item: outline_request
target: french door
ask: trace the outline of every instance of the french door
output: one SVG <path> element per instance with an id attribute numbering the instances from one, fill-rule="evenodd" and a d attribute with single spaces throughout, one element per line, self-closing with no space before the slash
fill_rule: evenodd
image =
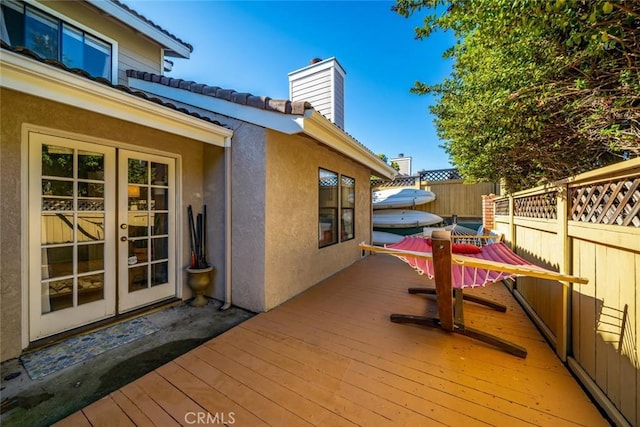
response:
<path id="1" fill-rule="evenodd" d="M 119 150 L 118 180 L 120 192 L 118 215 L 119 274 L 118 281 L 119 296 L 118 301 L 120 311 L 126 311 L 175 295 L 175 207 L 175 160 L 159 156 Z"/>
<path id="2" fill-rule="evenodd" d="M 175 159 L 129 151 L 82 141 L 37 133 L 29 133 L 29 335 L 31 341 L 94 322 L 175 295 Z"/>

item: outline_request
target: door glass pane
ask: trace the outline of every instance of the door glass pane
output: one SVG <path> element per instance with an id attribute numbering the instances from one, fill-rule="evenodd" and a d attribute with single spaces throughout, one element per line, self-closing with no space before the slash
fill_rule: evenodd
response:
<path id="1" fill-rule="evenodd" d="M 128 183 L 133 184 L 148 184 L 148 162 L 143 160 L 133 159 L 128 159 Z"/>
<path id="2" fill-rule="evenodd" d="M 42 279 L 46 279 L 72 275 L 73 273 L 73 246 L 61 246 L 63 247 L 44 248 L 41 250 L 42 262 Z"/>
<path id="3" fill-rule="evenodd" d="M 77 249 L 78 273 L 85 273 L 95 271 L 104 270 L 104 244 L 100 243 L 101 244 L 79 245 Z"/>
<path id="4" fill-rule="evenodd" d="M 104 154 L 78 150 L 78 178 L 91 180 L 102 181 L 104 180 Z M 96 194 L 94 197 L 98 197 Z"/>
<path id="5" fill-rule="evenodd" d="M 159 213 L 151 212 L 152 223 L 152 227 L 151 234 L 154 235 L 164 235 L 168 233 L 168 213 Z"/>
<path id="6" fill-rule="evenodd" d="M 100 183 L 88 182 L 84 182 L 80 181 L 78 184 L 78 192 L 79 196 L 85 198 L 102 199 L 104 196 L 104 184 Z M 91 209 L 94 210 L 104 210 L 102 209 Z"/>
<path id="7" fill-rule="evenodd" d="M 143 237 L 148 235 L 148 213 L 143 211 L 144 212 L 128 212 L 128 237 Z"/>
<path id="8" fill-rule="evenodd" d="M 161 185 L 165 186 L 168 185 L 168 166 L 167 164 L 151 162 L 151 176 L 152 184 L 157 185 Z"/>
<path id="9" fill-rule="evenodd" d="M 155 286 L 167 283 L 168 281 L 168 262 L 160 262 L 162 263 L 152 264 L 152 279 L 151 286 Z"/>
<path id="10" fill-rule="evenodd" d="M 60 211 L 69 211 L 73 210 L 73 181 L 63 181 L 59 180 L 43 179 L 42 182 L 42 210 L 47 211 L 51 211 L 55 210 Z"/>
<path id="11" fill-rule="evenodd" d="M 129 292 L 133 292 L 144 289 L 147 289 L 148 277 L 148 265 L 142 265 L 144 266 L 133 267 L 128 270 L 129 275 L 128 280 L 129 278 L 128 288 Z"/>
<path id="12" fill-rule="evenodd" d="M 64 215 L 62 214 L 41 214 L 41 244 L 51 244 L 68 243 L 73 242 L 73 214 Z"/>
<path id="13" fill-rule="evenodd" d="M 77 242 L 98 241 L 104 240 L 105 236 L 104 233 L 105 221 L 103 213 L 87 213 L 83 212 L 78 214 L 78 218 L 77 229 L 78 227 L 77 238 Z"/>
<path id="14" fill-rule="evenodd" d="M 168 206 L 169 190 L 166 188 L 152 188 L 152 194 L 151 205 L 150 209 L 154 210 L 167 210 Z"/>
<path id="15" fill-rule="evenodd" d="M 52 176 L 72 178 L 73 176 L 73 150 L 68 148 L 50 145 L 42 145 L 42 176 Z"/>
<path id="16" fill-rule="evenodd" d="M 128 265 L 134 265 L 140 263 L 146 263 L 148 260 L 148 242 L 146 239 L 140 240 L 132 240 L 130 239 L 128 243 Z"/>
<path id="17" fill-rule="evenodd" d="M 168 258 L 168 238 L 164 237 L 165 238 L 154 238 L 152 241 L 152 261 L 162 260 Z"/>
<path id="18" fill-rule="evenodd" d="M 99 199 L 97 198 L 93 199 L 83 198 L 78 199 L 78 211 L 104 211 L 104 199 Z"/>
<path id="19" fill-rule="evenodd" d="M 73 279 L 71 278 L 62 280 L 47 282 L 42 284 L 42 314 L 43 314 L 67 308 L 73 307 Z"/>
<path id="20" fill-rule="evenodd" d="M 133 185 L 128 185 L 128 209 L 132 211 L 141 210 L 147 210 L 148 191 L 148 187 L 144 187 Z"/>
<path id="21" fill-rule="evenodd" d="M 104 273 L 96 274 L 78 277 L 78 305 L 80 305 L 95 301 L 102 300 L 104 297 Z"/>

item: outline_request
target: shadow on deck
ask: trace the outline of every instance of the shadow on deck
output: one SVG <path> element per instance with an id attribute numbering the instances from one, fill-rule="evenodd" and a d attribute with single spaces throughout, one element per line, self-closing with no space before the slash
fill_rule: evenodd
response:
<path id="1" fill-rule="evenodd" d="M 526 359 L 517 358 L 472 339 L 440 330 L 389 322 L 390 313 L 436 314 L 435 299 L 406 293 L 408 287 L 425 285 L 426 278 L 419 276 L 398 259 L 384 255 L 371 255 L 272 311 L 258 315 L 59 422 L 58 426 L 215 424 L 297 426 L 311 425 L 416 426 L 434 425 L 465 426 L 486 425 L 601 426 L 609 424 L 553 352 L 505 287 L 497 284 L 481 290 L 482 294 L 506 305 L 507 313 L 500 313 L 465 302 L 465 320 L 468 325 L 491 333 L 526 347 L 529 351 Z"/>

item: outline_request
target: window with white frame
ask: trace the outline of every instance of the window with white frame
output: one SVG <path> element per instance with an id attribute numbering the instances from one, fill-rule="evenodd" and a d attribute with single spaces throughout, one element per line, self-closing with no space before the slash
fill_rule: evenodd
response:
<path id="1" fill-rule="evenodd" d="M 355 238 L 355 179 L 335 172 L 320 168 L 319 173 L 319 233 L 318 235 L 319 247 L 323 247 L 335 244 L 339 242 L 350 240 Z"/>
<path id="2" fill-rule="evenodd" d="M 340 200 L 341 210 L 340 225 L 341 234 L 340 239 L 343 241 L 350 240 L 355 238 L 355 215 L 355 179 L 342 174 L 341 179 Z"/>
<path id="3" fill-rule="evenodd" d="M 112 73 L 113 48 L 111 44 L 50 14 L 22 1 L 14 0 L 2 0 L 0 9 L 1 17 L 0 35 L 5 42 L 14 47 L 24 46 L 44 58 L 55 59 L 61 62 L 69 68 L 78 68 L 84 70 L 93 77 L 102 77 L 111 81 Z"/>

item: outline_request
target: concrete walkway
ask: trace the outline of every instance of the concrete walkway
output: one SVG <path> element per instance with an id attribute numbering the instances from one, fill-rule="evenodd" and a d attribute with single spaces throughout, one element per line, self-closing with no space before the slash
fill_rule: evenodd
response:
<path id="1" fill-rule="evenodd" d="M 3 427 L 16 426 L 48 426 L 114 391 L 195 347 L 252 317 L 253 313 L 234 307 L 224 311 L 219 310 L 221 303 L 212 299 L 206 307 L 196 308 L 182 304 L 143 316 L 158 328 L 157 332 L 132 342 L 110 350 L 83 362 L 32 381 L 18 358 L 2 363 L 0 374 L 1 381 L 0 396 L 2 403 L 0 423 Z"/>

